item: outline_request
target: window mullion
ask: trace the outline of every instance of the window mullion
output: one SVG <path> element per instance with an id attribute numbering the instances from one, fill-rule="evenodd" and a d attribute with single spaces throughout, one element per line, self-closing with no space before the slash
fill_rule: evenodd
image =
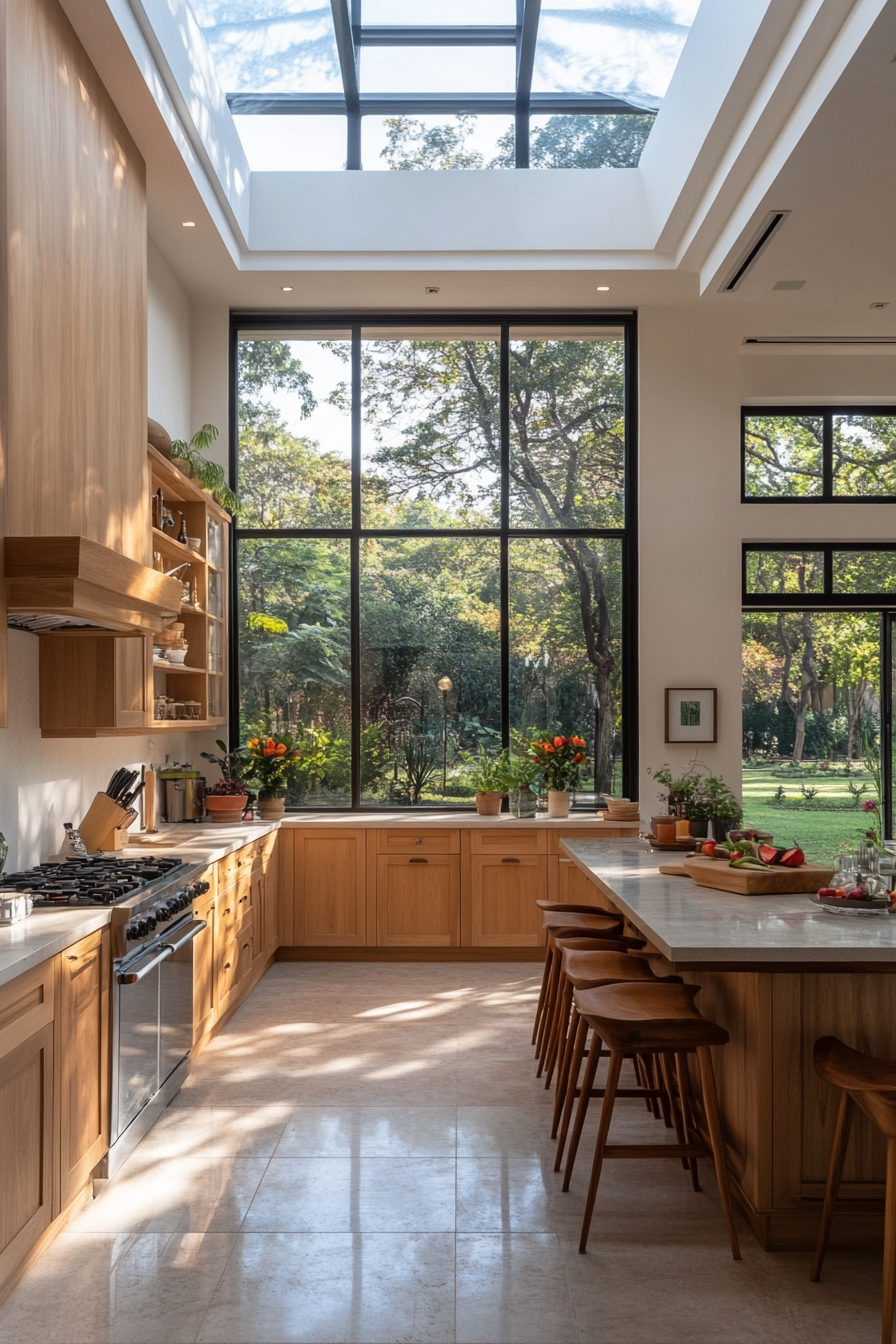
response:
<path id="1" fill-rule="evenodd" d="M 351 807 L 358 810 L 361 800 L 361 635 L 360 624 L 361 496 L 361 326 L 352 327 L 351 380 L 352 529 L 350 545 L 350 644 L 351 678 Z"/>

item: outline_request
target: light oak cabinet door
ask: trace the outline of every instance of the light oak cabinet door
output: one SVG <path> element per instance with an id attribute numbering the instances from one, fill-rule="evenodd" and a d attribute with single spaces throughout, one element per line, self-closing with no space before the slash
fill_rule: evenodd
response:
<path id="1" fill-rule="evenodd" d="M 552 856 L 549 860 L 551 867 L 551 888 L 548 899 L 565 903 L 590 904 L 597 906 L 602 905 L 601 894 L 596 885 L 588 879 L 581 869 L 571 860 L 561 857 Z"/>
<path id="2" fill-rule="evenodd" d="M 57 1210 L 54 1149 L 54 993 L 58 958 L 54 958 L 0 989 L 0 1208 L 0 1298 L 32 1248 L 50 1224 Z"/>
<path id="3" fill-rule="evenodd" d="M 295 832 L 295 889 L 294 938 L 296 946 L 327 946 L 364 947 L 366 943 L 366 830 L 357 829 L 335 833 L 302 831 Z"/>
<path id="4" fill-rule="evenodd" d="M 64 1208 L 81 1189 L 108 1148 L 110 1128 L 109 1068 L 111 963 L 110 958 L 110 933 L 108 926 L 73 945 L 60 955 L 59 998 L 57 1008 L 57 1100 L 60 1130 L 60 1208 Z"/>
<path id="5" fill-rule="evenodd" d="M 278 882 L 278 864 L 276 854 L 263 866 L 259 866 L 253 871 L 252 884 L 252 905 L 256 930 L 255 956 L 267 959 L 278 948 L 280 941 L 279 895 Z"/>
<path id="6" fill-rule="evenodd" d="M 380 854 L 377 859 L 376 938 L 378 946 L 439 947 L 460 945 L 460 896 L 459 857 L 453 854 L 431 855 L 416 857 Z"/>
<path id="7" fill-rule="evenodd" d="M 470 859 L 470 917 L 471 945 L 476 946 L 510 947 L 541 946 L 541 913 L 536 904 L 536 900 L 547 898 L 547 858 L 539 855 L 511 856 L 472 853 Z"/>
<path id="8" fill-rule="evenodd" d="M 205 921 L 207 926 L 193 941 L 193 1040 L 194 1046 L 210 1032 L 216 1019 L 217 1011 L 215 948 L 217 917 L 217 898 L 211 896 L 194 905 L 194 918 Z"/>

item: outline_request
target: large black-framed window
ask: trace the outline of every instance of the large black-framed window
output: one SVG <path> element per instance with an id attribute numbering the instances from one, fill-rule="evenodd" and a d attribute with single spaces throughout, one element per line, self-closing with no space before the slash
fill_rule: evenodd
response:
<path id="1" fill-rule="evenodd" d="M 439 751 L 514 745 L 514 730 L 576 728 L 594 745 L 595 788 L 630 793 L 637 779 L 636 321 L 633 314 L 301 317 L 235 312 L 231 319 L 231 475 L 242 496 L 233 545 L 231 731 L 234 740 L 258 720 L 284 667 L 330 681 L 327 713 L 344 725 L 344 774 L 326 799 L 290 800 L 293 805 L 359 808 L 407 804 L 406 752 L 424 738 Z M 281 446 L 265 415 L 282 416 L 285 397 L 298 419 Z M 332 731 L 321 713 L 301 730 L 318 732 L 332 758 Z M 443 757 L 421 802 L 446 781 Z M 283 608 L 284 594 L 300 594 L 301 617 Z M 383 793 L 382 760 L 394 774 L 393 798 Z M 450 782 L 438 805 L 467 805 L 467 797 L 452 797 Z M 310 362 L 322 371 L 315 385 L 298 371 Z M 261 386 L 268 375 L 281 390 Z"/>
<path id="2" fill-rule="evenodd" d="M 743 406 L 741 414 L 741 498 L 744 503 L 868 503 L 896 501 L 896 405 L 837 406 Z"/>
<path id="3" fill-rule="evenodd" d="M 742 604 L 744 613 L 793 614 L 789 619 L 798 620 L 798 613 L 812 613 L 874 618 L 879 630 L 879 682 L 876 689 L 879 702 L 879 748 L 882 827 L 885 838 L 894 838 L 894 759 L 894 665 L 896 653 L 896 544 L 889 542 L 784 542 L 742 543 Z M 841 675 L 848 676 L 852 646 L 841 659 Z M 841 644 L 850 645 L 849 629 L 841 633 Z M 862 638 L 856 638 L 855 653 L 860 657 Z M 793 656 L 799 655 L 799 639 L 793 640 Z"/>

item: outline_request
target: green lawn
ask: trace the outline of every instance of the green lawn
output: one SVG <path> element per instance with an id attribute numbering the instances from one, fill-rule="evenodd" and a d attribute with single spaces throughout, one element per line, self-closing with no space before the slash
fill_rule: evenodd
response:
<path id="1" fill-rule="evenodd" d="M 871 775 L 854 768 L 847 777 L 841 765 L 835 772 L 823 772 L 810 766 L 803 767 L 799 774 L 784 764 L 759 768 L 745 767 L 743 773 L 744 825 L 772 832 L 778 845 L 798 843 L 810 861 L 822 862 L 830 860 L 838 849 L 857 847 L 876 817 L 862 813 L 861 802 L 876 796 Z M 818 793 L 812 800 L 804 799 L 800 787 L 801 782 Z M 849 791 L 849 784 L 856 788 L 865 785 L 858 803 Z M 775 801 L 774 796 L 779 787 L 784 789 L 784 806 Z"/>

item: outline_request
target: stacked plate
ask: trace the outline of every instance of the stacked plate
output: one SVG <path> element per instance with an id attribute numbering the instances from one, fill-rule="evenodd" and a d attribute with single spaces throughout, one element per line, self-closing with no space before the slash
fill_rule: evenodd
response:
<path id="1" fill-rule="evenodd" d="M 639 805 L 638 801 L 633 802 L 627 799 L 608 797 L 606 801 L 607 820 L 634 822 L 639 821 Z"/>

